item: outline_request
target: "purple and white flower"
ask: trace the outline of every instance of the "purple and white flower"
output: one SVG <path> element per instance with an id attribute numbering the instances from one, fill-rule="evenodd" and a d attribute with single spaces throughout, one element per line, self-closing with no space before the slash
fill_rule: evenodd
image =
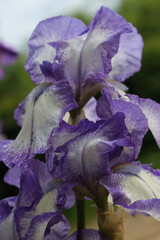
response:
<path id="1" fill-rule="evenodd" d="M 142 38 L 131 24 L 127 23 L 125 19 L 110 9 L 102 7 L 87 27 L 81 20 L 64 16 L 54 17 L 40 22 L 34 31 L 29 42 L 29 56 L 26 65 L 26 69 L 30 74 L 33 81 L 37 84 L 42 84 L 33 90 L 24 101 L 20 104 L 15 112 L 15 118 L 17 122 L 22 128 L 17 137 L 14 141 L 8 141 L 0 142 L 0 158 L 7 166 L 22 165 L 26 164 L 38 153 L 44 153 L 50 146 L 49 142 L 51 130 L 58 126 L 66 112 L 71 110 L 80 111 L 90 98 L 106 84 L 105 79 L 113 76 L 115 80 L 120 81 L 138 71 L 140 67 L 141 55 L 143 45 Z M 120 66 L 118 62 L 123 58 L 124 67 Z M 120 72 L 124 75 L 119 80 Z"/>
<path id="2" fill-rule="evenodd" d="M 0 81 L 3 77 L 4 79 L 4 74 L 3 67 L 5 66 L 12 65 L 16 60 L 18 56 L 18 54 L 12 49 L 8 47 L 1 43 L 0 44 Z"/>
<path id="3" fill-rule="evenodd" d="M 0 144 L 1 159 L 7 166 L 11 166 L 24 164 L 28 164 L 30 159 L 37 153 L 44 153 L 49 147 L 49 140 L 50 134 L 53 128 L 58 126 L 66 112 L 76 107 L 77 106 L 74 100 L 72 92 L 67 80 L 64 80 L 53 85 L 47 84 L 47 83 L 39 86 L 32 91 L 28 96 L 18 107 L 15 112 L 15 118 L 17 121 L 18 125 L 22 127 L 22 128 L 17 137 L 14 141 L 10 140 L 1 141 Z"/>
<path id="4" fill-rule="evenodd" d="M 122 17 L 109 8 L 101 7 L 89 25 L 88 27 L 81 21 L 77 19 L 64 16 L 55 17 L 41 21 L 34 31 L 29 42 L 29 56 L 26 65 L 26 69 L 30 74 L 33 81 L 37 84 L 47 82 L 51 82 L 53 83 L 62 79 L 67 78 L 72 86 L 75 98 L 80 106 L 99 89 L 101 84 L 105 84 L 105 79 L 117 80 L 121 82 L 139 70 L 141 65 L 141 58 L 143 43 L 141 36 L 138 34 L 136 29 Z"/>
<path id="5" fill-rule="evenodd" d="M 11 197 L 0 201 L 0 210 L 1 214 L 0 221 L 0 239 L 6 240 L 9 239 L 13 240 L 24 239 L 29 240 L 33 239 L 37 240 L 42 239 L 53 239 L 55 238 L 60 240 L 66 238 L 70 230 L 70 226 L 68 222 L 62 213 L 62 208 L 70 208 L 74 203 L 74 196 L 70 189 L 74 186 L 70 184 L 64 184 L 60 181 L 52 181 L 52 176 L 47 172 L 46 164 L 36 160 L 31 161 L 28 169 L 21 167 L 16 166 L 8 171 L 6 175 L 4 181 L 10 184 L 16 186 L 21 189 L 19 189 L 19 193 L 17 197 Z"/>
<path id="6" fill-rule="evenodd" d="M 125 113 L 117 113 L 106 121 L 99 121 L 95 123 L 89 121 L 85 119 L 80 122 L 77 126 L 71 126 L 64 122 L 62 122 L 60 128 L 54 129 L 51 141 L 52 148 L 47 151 L 46 158 L 49 170 L 54 178 L 60 177 L 64 182 L 77 182 L 83 187 L 89 191 L 88 197 L 92 198 L 96 203 L 96 199 L 100 199 L 107 196 L 101 195 L 101 189 L 100 184 L 103 185 L 113 198 L 113 203 L 116 205 L 120 205 L 133 211 L 148 214 L 159 220 L 160 220 L 160 170 L 155 171 L 148 166 L 135 162 L 135 155 L 132 154 L 132 151 L 126 151 L 126 149 L 137 148 L 133 133 L 129 133 L 125 124 Z M 141 137 L 141 131 L 135 133 L 137 139 L 139 133 Z"/>

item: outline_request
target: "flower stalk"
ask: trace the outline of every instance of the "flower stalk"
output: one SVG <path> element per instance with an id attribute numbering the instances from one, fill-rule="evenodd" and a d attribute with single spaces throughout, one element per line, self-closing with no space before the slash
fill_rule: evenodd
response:
<path id="1" fill-rule="evenodd" d="M 111 210 L 105 212 L 100 210 L 99 208 L 97 211 L 98 215 L 98 219 L 97 219 L 99 230 L 107 239 L 114 240 L 124 240 L 124 229 L 123 225 L 124 215 L 124 209 L 120 208 L 114 209 L 112 206 Z"/>

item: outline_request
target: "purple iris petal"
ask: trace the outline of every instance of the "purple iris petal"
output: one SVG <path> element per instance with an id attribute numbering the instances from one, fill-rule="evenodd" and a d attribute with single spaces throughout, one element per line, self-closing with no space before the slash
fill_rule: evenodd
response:
<path id="1" fill-rule="evenodd" d="M 150 215 L 160 220 L 160 181 L 160 170 L 154 170 L 149 167 L 144 166 L 139 163 L 132 163 L 130 164 L 126 164 L 114 167 L 111 175 L 103 177 L 99 182 L 106 187 L 109 191 L 113 198 L 114 204 L 123 206 L 133 211 L 142 212 Z"/>
<path id="2" fill-rule="evenodd" d="M 107 240 L 98 230 L 92 229 L 83 229 L 85 230 L 80 230 L 75 232 L 70 236 L 65 240 L 76 240 L 80 239 L 87 240 Z"/>
<path id="3" fill-rule="evenodd" d="M 91 121 L 97 122 L 95 121 L 99 120 L 100 120 L 100 119 L 97 114 L 96 110 L 97 100 L 93 97 L 92 97 L 85 106 L 84 109 L 85 114 L 86 118 L 90 120 Z"/>
<path id="4" fill-rule="evenodd" d="M 141 35 L 138 34 L 136 29 L 131 25 L 132 29 L 132 33 L 125 33 L 121 35 L 120 39 L 119 48 L 117 53 L 112 59 L 112 69 L 110 73 L 109 74 L 109 79 L 113 79 L 121 82 L 123 81 L 132 75 L 136 72 L 140 70 L 141 64 L 142 51 L 143 45 L 143 41 Z"/>
<path id="5" fill-rule="evenodd" d="M 50 166 L 53 166 L 57 173 L 62 176 L 62 178 L 68 181 L 76 181 L 85 182 L 85 184 L 93 186 L 93 182 L 97 180 L 101 177 L 106 174 L 109 169 L 109 156 L 112 152 L 117 151 L 117 147 L 120 148 L 120 146 L 127 146 L 131 144 L 130 140 L 126 139 L 128 133 L 124 123 L 124 115 L 118 113 L 112 118 L 107 121 L 98 122 L 95 124 L 85 119 L 80 122 L 78 126 L 65 126 L 65 124 L 58 129 L 53 130 L 53 136 L 56 140 L 52 141 L 52 146 L 57 147 L 58 142 L 60 146 L 54 151 L 61 154 L 58 160 L 56 155 L 49 159 Z M 53 170 L 53 175 L 55 174 Z"/>
<path id="6" fill-rule="evenodd" d="M 50 42 L 62 40 L 67 40 L 67 39 L 76 37 L 82 33 L 86 28 L 85 24 L 81 21 L 77 19 L 68 17 L 66 16 L 58 16 L 60 17 L 55 17 L 47 19 L 39 23 L 35 30 L 34 31 L 29 42 L 29 56 L 26 63 L 25 67 L 26 69 L 30 74 L 32 79 L 36 84 L 40 84 L 41 83 L 46 82 L 45 75 L 42 74 L 41 70 L 41 66 L 45 60 L 46 61 L 52 63 L 56 55 L 56 52 L 54 48 L 50 46 Z"/>
<path id="7" fill-rule="evenodd" d="M 20 187 L 19 193 L 17 198 L 12 198 L 0 201 L 0 210 L 2 214 L 1 218 L 0 231 L 0 240 L 1 236 L 5 239 L 25 239 L 27 240 L 32 239 L 36 239 L 38 240 L 43 238 L 49 234 L 49 237 L 56 236 L 60 236 L 65 234 L 65 238 L 68 234 L 69 228 L 69 224 L 62 214 L 62 209 L 72 207 L 74 203 L 73 193 L 71 194 L 72 189 L 75 185 L 75 183 L 63 184 L 63 182 L 59 180 L 52 181 L 50 177 L 49 173 L 46 172 L 46 168 L 45 164 L 37 160 L 33 160 L 30 164 L 28 168 L 20 167 L 16 167 L 9 170 L 6 180 L 11 183 L 12 180 L 15 185 Z M 60 230 L 65 232 L 61 233 L 56 227 L 56 226 L 62 227 L 64 228 Z M 15 180 L 14 179 L 17 171 L 17 176 Z M 45 176 L 41 176 L 43 172 Z"/>
<path id="8" fill-rule="evenodd" d="M 135 95 L 127 94 L 127 96 L 131 102 L 139 106 L 142 111 L 148 120 L 149 129 L 150 129 L 156 141 L 158 146 L 160 147 L 160 104 L 159 104 L 154 101 L 150 99 L 146 99 L 140 98 L 139 97 Z"/>
<path id="9" fill-rule="evenodd" d="M 6 219 L 8 217 L 12 210 L 12 208 L 15 204 L 16 200 L 16 197 L 10 197 L 5 199 L 4 199 L 0 201 L 0 223 Z"/>
<path id="10" fill-rule="evenodd" d="M 71 88 L 66 79 L 53 85 L 44 84 L 34 89 L 22 103 L 20 104 L 15 113 L 15 117 L 20 125 L 22 125 L 22 128 L 17 137 L 14 141 L 7 141 L 1 142 L 0 150 L 1 158 L 7 166 L 19 165 L 24 164 L 28 164 L 28 161 L 37 153 L 44 153 L 49 147 L 49 140 L 50 134 L 53 128 L 58 126 L 64 115 L 68 111 L 72 109 L 78 107 L 74 100 Z"/>
<path id="11" fill-rule="evenodd" d="M 77 19 L 61 16 L 48 19 L 39 23 L 32 35 L 32 36 L 29 42 L 29 56 L 26 65 L 26 69 L 30 74 L 34 83 L 54 82 L 61 79 L 68 78 L 72 86 L 75 97 L 78 103 L 83 106 L 86 101 L 86 92 L 91 96 L 99 89 L 101 84 L 105 84 L 104 79 L 109 77 L 109 73 L 111 72 L 110 76 L 119 81 L 122 81 L 135 72 L 139 70 L 142 48 L 143 46 L 141 37 L 137 33 L 136 29 L 122 17 L 109 8 L 101 7 L 87 28 L 84 23 Z M 124 62 L 123 66 L 118 62 Z"/>
<path id="12" fill-rule="evenodd" d="M 77 101 L 79 101 L 80 95 L 83 87 L 87 84 L 99 81 L 101 83 L 108 75 L 112 68 L 111 65 L 111 58 L 117 53 L 119 46 L 119 42 L 121 34 L 124 33 L 131 32 L 132 30 L 130 25 L 120 16 L 112 10 L 108 8 L 102 7 L 98 12 L 88 27 L 86 32 L 78 37 L 56 43 L 56 42 L 51 43 L 53 47 L 55 47 L 57 51 L 57 56 L 53 65 L 53 71 L 60 73 L 64 72 L 64 77 L 68 77 L 72 84 L 76 97 Z M 56 77 L 59 78 L 59 76 Z"/>
<path id="13" fill-rule="evenodd" d="M 48 225 L 46 230 L 46 234 L 44 240 L 51 240 L 49 239 L 53 240 L 53 239 L 57 240 L 61 240 L 66 238 L 69 233 L 70 229 L 70 225 L 67 220 L 63 215 L 61 219 L 58 223 L 54 224 L 53 223 L 51 220 Z"/>
<path id="14" fill-rule="evenodd" d="M 38 179 L 41 187 L 43 187 L 47 182 L 52 180 L 52 176 L 48 173 L 48 170 L 46 164 L 36 159 L 32 159 L 30 162 L 29 167 L 30 171 L 31 169 L 32 171 Z M 15 166 L 14 168 L 10 168 L 7 172 L 4 178 L 4 181 L 9 184 L 12 185 L 16 186 L 16 187 L 20 188 L 20 182 L 21 176 L 27 169 L 25 167 L 21 167 Z"/>
<path id="15" fill-rule="evenodd" d="M 117 92 L 114 89 L 110 88 L 108 90 L 104 88 L 102 97 L 99 100 L 97 104 L 97 112 L 98 116 L 102 119 L 107 119 L 109 118 L 117 112 L 121 112 L 125 114 L 125 123 L 128 130 L 131 133 L 134 145 L 135 145 L 134 148 L 130 149 L 125 149 L 124 156 L 126 160 L 128 157 L 128 162 L 131 161 L 137 157 L 140 151 L 142 144 L 142 140 L 148 129 L 148 122 L 146 117 L 142 111 L 140 107 L 130 101 L 129 100 L 129 99 L 122 96 Z"/>

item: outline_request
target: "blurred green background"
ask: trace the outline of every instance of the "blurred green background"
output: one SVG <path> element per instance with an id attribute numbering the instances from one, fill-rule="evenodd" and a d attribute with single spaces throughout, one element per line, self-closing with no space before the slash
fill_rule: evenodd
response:
<path id="1" fill-rule="evenodd" d="M 147 0 L 143 1 L 135 0 L 122 0 L 120 5 L 117 11 L 136 27 L 143 38 L 144 42 L 142 65 L 141 71 L 137 73 L 124 83 L 129 87 L 129 92 L 136 94 L 144 98 L 150 98 L 160 103 L 160 23 L 160 5 L 159 0 Z M 17 62 L 13 66 L 5 68 L 5 79 L 0 82 L 0 118 L 3 122 L 3 133 L 7 138 L 14 139 L 20 130 L 13 118 L 14 111 L 19 103 L 25 98 L 35 85 L 31 80 L 29 74 L 25 72 L 24 66 L 27 56 L 25 54 L 20 56 Z M 144 163 L 153 163 L 153 168 L 160 168 L 160 152 L 150 132 L 148 132 L 144 139 L 142 150 L 138 159 Z M 1 162 L 0 165 L 0 199 L 17 194 L 18 190 L 15 188 L 3 183 L 3 177 L 7 169 Z M 91 19 L 88 15 L 84 15 L 83 12 L 72 13 L 71 15 L 82 19 L 85 23 L 89 23 Z M 70 217 L 74 223 L 75 221 L 75 207 Z M 107 5 L 107 0 L 106 1 L 106 7 Z"/>

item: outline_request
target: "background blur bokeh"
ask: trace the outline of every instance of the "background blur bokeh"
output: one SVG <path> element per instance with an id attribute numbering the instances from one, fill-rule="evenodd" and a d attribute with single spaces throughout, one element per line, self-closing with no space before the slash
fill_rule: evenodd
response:
<path id="1" fill-rule="evenodd" d="M 135 0 L 127 0 L 115 1 L 113 5 L 109 0 L 104 1 L 95 0 L 91 1 L 85 1 L 82 6 L 74 9 L 67 7 L 67 13 L 72 16 L 80 18 L 87 23 L 88 23 L 101 4 L 114 8 L 138 29 L 144 40 L 144 47 L 141 71 L 133 76 L 125 82 L 129 88 L 129 92 L 136 94 L 144 98 L 151 98 L 159 103 L 160 103 L 160 23 L 160 5 L 159 0 L 147 0 L 143 1 Z M 19 131 L 19 128 L 13 118 L 14 111 L 18 104 L 25 98 L 35 85 L 30 79 L 29 74 L 25 72 L 24 66 L 27 56 L 27 36 L 25 40 L 21 45 L 19 59 L 13 66 L 5 68 L 5 78 L 0 83 L 0 118 L 3 122 L 3 132 L 7 138 L 14 139 Z M 148 132 L 144 139 L 144 142 L 142 150 L 138 159 L 145 163 L 153 163 L 153 168 L 160 168 L 160 152 L 150 132 Z M 15 188 L 3 183 L 3 178 L 4 174 L 7 169 L 1 162 L 0 164 L 0 199 L 12 195 L 14 195 L 19 191 Z M 55 8 L 51 16 L 51 9 L 48 14 L 48 17 L 55 15 Z M 87 3 L 85 8 L 85 2 L 89 2 L 91 7 L 89 9 Z M 40 15 L 47 17 L 47 12 Z M 65 9 L 62 3 L 62 9 L 65 14 Z M 75 217 L 72 217 L 72 221 L 75 222 Z M 57 11 L 61 11 L 59 7 Z M 15 35 L 16 33 L 16 25 L 15 27 Z M 75 209 L 72 214 L 74 215 Z"/>

